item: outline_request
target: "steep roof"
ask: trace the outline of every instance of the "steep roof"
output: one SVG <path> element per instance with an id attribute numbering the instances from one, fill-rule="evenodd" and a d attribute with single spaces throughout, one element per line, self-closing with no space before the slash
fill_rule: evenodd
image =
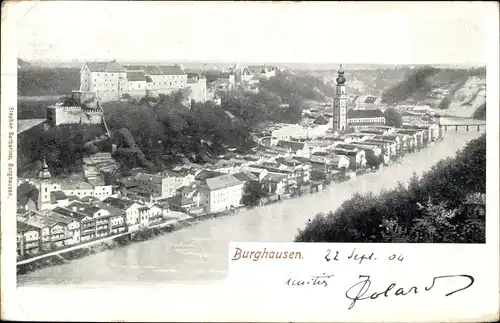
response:
<path id="1" fill-rule="evenodd" d="M 23 233 L 29 231 L 38 231 L 38 228 L 36 227 L 23 222 L 17 221 L 17 232 L 19 233 Z"/>
<path id="2" fill-rule="evenodd" d="M 134 202 L 127 200 L 111 197 L 109 197 L 103 200 L 103 201 L 106 205 L 121 209 L 125 209 L 129 207 L 134 204 Z"/>
<path id="3" fill-rule="evenodd" d="M 89 189 L 93 190 L 94 188 L 90 183 L 84 182 L 78 181 L 80 182 L 68 182 L 62 185 L 61 189 L 64 190 L 89 190 Z"/>
<path id="4" fill-rule="evenodd" d="M 326 152 L 316 151 L 318 152 L 315 152 L 311 155 L 315 156 L 319 156 L 324 157 L 331 155 L 330 154 Z"/>
<path id="5" fill-rule="evenodd" d="M 97 197 L 93 196 L 86 196 L 79 199 L 83 202 L 88 203 L 98 201 L 100 201 Z"/>
<path id="6" fill-rule="evenodd" d="M 127 71 L 145 71 L 146 66 L 144 65 L 128 65 L 124 66 Z"/>
<path id="7" fill-rule="evenodd" d="M 135 180 L 138 181 L 150 181 L 156 184 L 161 184 L 162 182 L 162 177 L 154 175 L 142 173 L 138 173 L 135 177 Z"/>
<path id="8" fill-rule="evenodd" d="M 162 75 L 184 75 L 185 73 L 180 66 L 170 65 L 160 65 L 158 67 L 161 72 Z"/>
<path id="9" fill-rule="evenodd" d="M 89 216 L 85 214 L 77 211 L 73 211 L 73 210 L 61 207 L 57 207 L 51 211 L 63 216 L 69 217 L 78 221 L 81 221 L 86 217 Z"/>
<path id="10" fill-rule="evenodd" d="M 124 177 L 119 180 L 119 184 L 120 183 L 126 188 L 134 187 L 138 185 L 137 184 L 136 180 L 132 177 Z"/>
<path id="11" fill-rule="evenodd" d="M 183 172 L 170 170 L 166 170 L 162 172 L 161 175 L 169 177 L 185 177 L 185 174 L 181 173 Z"/>
<path id="12" fill-rule="evenodd" d="M 375 96 L 370 96 L 366 97 L 366 98 L 364 102 L 365 103 L 373 104 L 377 99 L 377 97 Z"/>
<path id="13" fill-rule="evenodd" d="M 373 134 L 381 134 L 385 133 L 385 130 L 381 129 L 376 129 L 370 128 L 372 129 L 362 129 L 361 128 L 360 133 Z"/>
<path id="14" fill-rule="evenodd" d="M 379 109 L 360 110 L 352 109 L 353 110 L 348 110 L 347 115 L 348 118 L 373 118 L 384 117 L 384 116 L 383 112 Z"/>
<path id="15" fill-rule="evenodd" d="M 201 73 L 195 72 L 190 72 L 186 73 L 188 78 L 201 78 Z"/>
<path id="16" fill-rule="evenodd" d="M 130 81 L 145 81 L 145 75 L 144 71 L 127 71 L 127 80 Z"/>
<path id="17" fill-rule="evenodd" d="M 50 193 L 51 197 L 51 201 L 55 202 L 55 201 L 68 199 L 68 198 L 64 192 L 60 191 L 53 191 Z"/>
<path id="18" fill-rule="evenodd" d="M 196 180 L 202 180 L 214 177 L 220 176 L 226 174 L 221 172 L 206 170 L 202 170 L 202 171 L 198 173 L 195 177 Z"/>
<path id="19" fill-rule="evenodd" d="M 154 65 L 149 65 L 144 67 L 145 74 L 156 75 L 161 75 L 162 73 L 158 66 Z"/>
<path id="20" fill-rule="evenodd" d="M 247 171 L 243 171 L 232 175 L 235 177 L 239 180 L 243 182 L 256 181 L 258 180 L 258 177 L 253 174 L 252 172 Z"/>
<path id="21" fill-rule="evenodd" d="M 66 208 L 72 209 L 75 207 L 77 211 L 88 215 L 92 215 L 102 209 L 94 205 L 90 205 L 78 202 L 73 202 Z"/>
<path id="22" fill-rule="evenodd" d="M 285 148 L 290 149 L 294 152 L 304 149 L 305 143 L 301 142 L 287 141 L 285 141 L 279 140 L 276 146 L 281 148 Z"/>
<path id="23" fill-rule="evenodd" d="M 66 225 L 70 224 L 71 222 L 75 221 L 75 219 L 64 214 L 61 214 L 54 210 L 50 212 L 49 212 L 47 216 L 46 217 L 53 220 L 63 223 Z"/>
<path id="24" fill-rule="evenodd" d="M 233 186 L 240 185 L 241 183 L 242 182 L 232 175 L 226 174 L 220 176 L 204 179 L 206 180 L 202 181 L 202 185 L 206 185 L 210 190 L 218 190 Z"/>
<path id="25" fill-rule="evenodd" d="M 337 163 L 341 160 L 343 159 L 349 161 L 349 159 L 344 155 L 338 155 L 336 154 L 332 156 L 331 162 L 333 163 Z"/>
<path id="26" fill-rule="evenodd" d="M 269 173 L 264 176 L 263 181 L 267 181 L 277 183 L 282 181 L 287 178 L 287 175 L 285 174 L 271 173 Z"/>
<path id="27" fill-rule="evenodd" d="M 346 150 L 355 149 L 356 147 L 356 146 L 351 144 L 338 144 L 334 147 L 337 149 L 348 149 Z"/>
<path id="28" fill-rule="evenodd" d="M 169 204 L 179 206 L 183 206 L 193 204 L 194 202 L 193 200 L 185 196 L 177 195 L 166 199 Z"/>
<path id="29" fill-rule="evenodd" d="M 29 216 L 27 217 L 17 217 L 18 221 L 28 224 L 37 228 L 42 229 L 45 227 L 52 227 L 57 224 L 62 224 L 61 222 L 53 219 L 50 219 L 46 217 L 44 217 L 37 213 L 31 212 Z"/>
<path id="30" fill-rule="evenodd" d="M 89 68 L 92 72 L 106 72 L 110 73 L 125 72 L 125 70 L 123 66 L 115 61 L 110 61 L 112 62 L 88 62 L 86 63 Z"/>
<path id="31" fill-rule="evenodd" d="M 314 124 L 323 125 L 325 125 L 329 123 L 328 119 L 323 115 L 319 115 L 321 116 L 318 116 L 314 122 Z"/>

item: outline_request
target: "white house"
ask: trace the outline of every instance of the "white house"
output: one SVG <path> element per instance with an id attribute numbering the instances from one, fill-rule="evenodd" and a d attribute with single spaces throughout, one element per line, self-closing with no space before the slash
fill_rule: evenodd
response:
<path id="1" fill-rule="evenodd" d="M 41 233 L 40 229 L 34 226 L 27 224 L 23 222 L 17 221 L 17 249 L 18 255 L 21 255 L 37 253 L 40 249 L 40 245 Z"/>
<path id="2" fill-rule="evenodd" d="M 61 185 L 61 189 L 67 197 L 68 196 L 74 196 L 78 198 L 81 198 L 87 196 L 93 196 L 95 191 L 94 186 L 89 183 L 81 181 L 71 181 Z"/>
<path id="3" fill-rule="evenodd" d="M 329 162 L 333 167 L 333 169 L 343 169 L 341 168 L 349 169 L 350 163 L 350 161 L 348 157 L 344 155 L 332 155 L 332 156 Z"/>
<path id="4" fill-rule="evenodd" d="M 283 151 L 296 156 L 299 157 L 309 158 L 310 156 L 310 150 L 308 145 L 304 142 L 290 141 L 280 140 L 278 142 L 274 148 L 275 149 L 279 151 Z"/>
<path id="5" fill-rule="evenodd" d="M 385 125 L 385 118 L 383 113 L 380 109 L 358 110 L 354 109 L 352 110 L 348 110 L 347 115 L 347 124 L 348 128 L 351 128 L 357 131 L 364 128 L 370 128 L 377 125 Z"/>
<path id="6" fill-rule="evenodd" d="M 234 176 L 229 174 L 203 179 L 197 189 L 200 193 L 200 204 L 209 212 L 213 212 L 226 211 L 232 208 L 240 206 L 243 190 L 244 183 L 240 181 Z"/>
<path id="7" fill-rule="evenodd" d="M 103 202 L 105 204 L 112 207 L 117 208 L 125 212 L 126 215 L 125 220 L 128 227 L 129 231 L 135 231 L 139 229 L 140 222 L 139 209 L 142 205 L 138 203 L 129 200 L 121 199 L 111 197 L 107 197 Z"/>
<path id="8" fill-rule="evenodd" d="M 78 92 L 88 93 L 92 93 L 98 100 L 103 101 L 116 100 L 120 98 L 123 91 L 127 86 L 127 74 L 125 68 L 115 60 L 110 62 L 89 62 L 85 63 L 80 72 L 80 87 Z"/>

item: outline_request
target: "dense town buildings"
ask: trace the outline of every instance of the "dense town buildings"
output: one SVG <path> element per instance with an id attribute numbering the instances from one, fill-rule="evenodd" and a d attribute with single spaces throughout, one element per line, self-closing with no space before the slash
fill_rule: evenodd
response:
<path id="1" fill-rule="evenodd" d="M 92 165 L 99 164 L 104 169 L 110 166 L 111 153 L 100 153 L 84 157 L 84 180 L 59 181 L 51 176 L 45 159 L 37 178 L 18 185 L 17 246 L 19 256 L 27 256 L 127 233 L 137 232 L 165 222 L 172 212 L 182 212 L 194 217 L 237 209 L 243 205 L 243 198 L 255 184 L 265 191 L 269 200 L 286 198 L 312 188 L 322 186 L 326 181 L 349 178 L 372 167 L 369 156 L 373 156 L 384 165 L 410 151 L 423 147 L 441 137 L 439 125 L 432 123 L 409 123 L 398 129 L 385 124 L 383 113 L 378 109 L 347 109 L 346 81 L 342 67 L 339 67 L 332 115 L 328 112 L 304 116 L 310 122 L 298 125 L 283 125 L 272 131 L 268 130 L 257 148 L 245 155 L 231 153 L 205 165 L 183 165 L 153 174 L 141 171 L 119 179 L 116 187 L 98 181 L 99 171 L 90 169 Z M 201 84 L 200 89 L 206 88 L 206 78 L 200 73 L 184 73 L 181 66 L 125 66 L 114 62 L 107 64 L 86 64 L 82 70 L 81 96 L 88 92 L 103 94 L 102 99 L 108 96 L 149 90 L 158 93 Z M 277 71 L 270 67 L 260 67 L 260 69 L 243 69 L 243 75 L 270 77 Z M 231 85 L 238 72 L 233 68 L 222 80 Z M 58 110 L 56 106 L 51 110 L 54 125 L 61 124 Z M 78 113 L 89 112 L 83 109 L 74 113 L 71 122 L 86 123 L 78 119 Z M 206 94 L 201 92 L 200 99 Z"/>

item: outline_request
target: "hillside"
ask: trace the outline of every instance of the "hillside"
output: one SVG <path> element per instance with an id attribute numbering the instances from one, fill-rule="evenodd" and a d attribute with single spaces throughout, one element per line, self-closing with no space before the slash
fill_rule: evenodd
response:
<path id="1" fill-rule="evenodd" d="M 105 128 L 101 125 L 61 125 L 56 127 L 50 126 L 46 122 L 20 133 L 17 138 L 18 150 L 18 176 L 36 176 L 38 169 L 36 164 L 45 158 L 51 166 L 51 170 L 55 175 L 72 172 L 79 172 L 81 169 L 82 157 L 86 154 L 95 152 L 96 147 L 85 146 L 85 143 L 105 135 Z"/>
<path id="2" fill-rule="evenodd" d="M 348 94 L 357 95 L 371 94 L 376 95 L 381 95 L 384 90 L 401 82 L 405 78 L 406 74 L 410 71 L 410 67 L 383 67 L 367 69 L 351 69 L 351 65 L 350 66 L 345 67 L 345 76 L 348 81 Z M 331 86 L 335 86 L 335 80 L 337 76 L 337 72 L 336 68 L 331 70 L 316 71 L 310 72 L 313 75 L 321 77 L 325 82 Z"/>
<path id="3" fill-rule="evenodd" d="M 382 102 L 389 104 L 396 104 L 403 105 L 407 104 L 422 105 L 428 105 L 442 114 L 463 117 L 471 117 L 478 107 L 482 105 L 486 99 L 486 72 L 485 68 L 464 69 L 447 69 L 428 67 L 423 67 L 409 72 L 402 81 L 386 89 L 382 95 Z"/>
<path id="4" fill-rule="evenodd" d="M 58 95 L 66 95 L 70 94 L 72 90 L 78 89 L 80 78 L 80 68 L 66 68 L 62 67 L 54 68 L 47 68 L 30 67 L 26 68 L 18 68 L 18 96 L 35 96 Z"/>

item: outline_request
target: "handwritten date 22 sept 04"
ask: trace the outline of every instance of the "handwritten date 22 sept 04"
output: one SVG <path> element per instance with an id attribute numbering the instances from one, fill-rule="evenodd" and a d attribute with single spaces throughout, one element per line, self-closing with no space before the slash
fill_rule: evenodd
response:
<path id="1" fill-rule="evenodd" d="M 342 258 L 339 251 L 333 251 L 329 249 L 326 250 L 326 254 L 324 258 L 327 262 L 334 261 L 339 261 L 343 259 L 351 260 L 356 261 L 360 264 L 365 260 L 369 261 L 370 259 L 374 261 L 378 259 L 373 251 L 369 254 L 361 253 L 356 252 L 356 248 L 354 248 L 350 254 L 346 258 Z M 401 255 L 391 254 L 387 259 L 392 261 L 395 260 L 402 262 L 405 258 Z"/>

